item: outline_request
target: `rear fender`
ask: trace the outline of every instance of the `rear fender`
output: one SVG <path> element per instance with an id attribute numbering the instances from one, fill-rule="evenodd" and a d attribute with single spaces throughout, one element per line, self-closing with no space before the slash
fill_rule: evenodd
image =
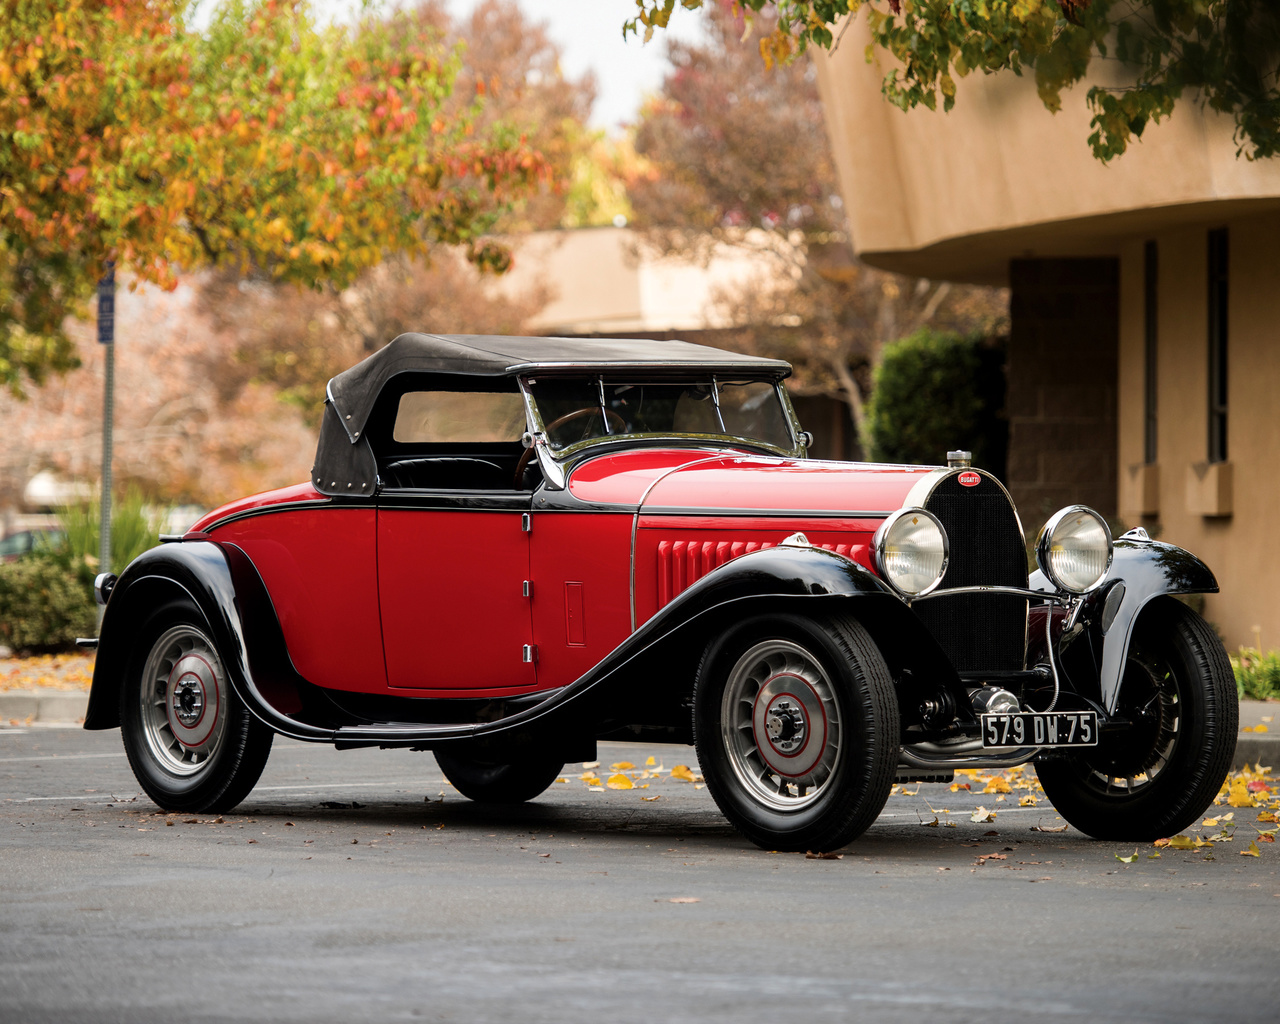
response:
<path id="1" fill-rule="evenodd" d="M 226 550 L 208 540 L 166 544 L 144 553 L 124 570 L 112 591 L 106 607 L 84 728 L 103 729 L 119 727 L 119 700 L 122 681 L 143 628 L 156 611 L 168 603 L 185 602 L 197 607 L 222 658 L 233 688 L 253 713 L 274 730 L 299 739 L 330 740 L 334 730 L 306 725 L 282 714 L 259 688 L 254 678 L 282 692 L 271 694 L 276 704 L 289 703 L 290 666 L 281 637 L 277 645 L 271 639 L 280 630 L 256 569 L 240 549 L 228 544 Z M 254 668 L 251 672 L 249 639 L 254 642 Z M 244 617 L 253 625 L 247 639 Z"/>

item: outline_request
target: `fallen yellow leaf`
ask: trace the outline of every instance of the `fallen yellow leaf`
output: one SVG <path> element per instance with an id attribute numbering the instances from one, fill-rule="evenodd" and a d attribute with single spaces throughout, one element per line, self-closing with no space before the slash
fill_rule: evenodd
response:
<path id="1" fill-rule="evenodd" d="M 1256 733 L 1265 733 L 1269 732 L 1268 726 L 1264 724 L 1260 724 L 1255 726 L 1253 731 Z"/>
<path id="2" fill-rule="evenodd" d="M 1213 818 L 1207 818 L 1203 820 L 1202 825 L 1205 827 L 1214 827 L 1218 824 L 1219 819 L 1215 817 Z"/>
<path id="3" fill-rule="evenodd" d="M 1122 856 L 1118 853 L 1115 854 L 1115 858 L 1119 861 L 1126 864 L 1130 864 L 1136 861 L 1139 856 L 1139 852 L 1136 848 L 1131 856 Z"/>
<path id="4" fill-rule="evenodd" d="M 1002 777 L 991 777 L 982 791 L 984 793 L 1007 793 L 1011 792 L 1011 787 L 1008 781 Z"/>
<path id="5" fill-rule="evenodd" d="M 600 763 L 597 759 L 597 761 L 585 762 L 582 763 L 582 767 L 585 769 L 592 769 L 600 767 Z"/>
<path id="6" fill-rule="evenodd" d="M 634 769 L 635 765 L 628 761 L 622 761 L 611 764 L 610 767 L 611 771 L 617 772 L 627 770 Z"/>
<path id="7" fill-rule="evenodd" d="M 601 784 L 601 779 L 595 772 L 586 772 L 579 776 L 579 778 L 590 786 L 597 786 Z"/>
<path id="8" fill-rule="evenodd" d="M 646 796 L 642 796 L 641 799 L 642 801 L 649 802 L 656 801 L 661 799 L 661 795 Z"/>
<path id="9" fill-rule="evenodd" d="M 970 820 L 974 822 L 985 823 L 994 822 L 996 819 L 996 812 L 990 811 L 983 806 L 979 806 L 972 814 Z"/>
<path id="10" fill-rule="evenodd" d="M 1232 783 L 1228 797 L 1228 804 L 1233 807 L 1252 807 L 1256 805 L 1253 796 L 1249 793 L 1246 782 L 1240 780 Z"/>
<path id="11" fill-rule="evenodd" d="M 555 783 L 568 783 L 568 779 L 564 777 L 558 777 L 555 781 Z"/>
<path id="12" fill-rule="evenodd" d="M 671 778 L 691 782 L 695 781 L 695 776 L 687 765 L 677 764 L 670 772 Z"/>
<path id="13" fill-rule="evenodd" d="M 607 784 L 608 788 L 616 790 L 627 790 L 635 787 L 632 781 L 628 776 L 618 773 L 613 775 L 608 779 Z"/>
<path id="14" fill-rule="evenodd" d="M 646 759 L 645 763 L 646 767 L 650 767 L 656 765 L 656 761 L 655 757 L 651 756 Z"/>
<path id="15" fill-rule="evenodd" d="M 1023 807 L 1030 806 L 1036 806 L 1038 802 L 1036 796 L 1028 794 L 1019 798 L 1018 804 Z"/>
<path id="16" fill-rule="evenodd" d="M 1171 846 L 1171 840 L 1167 838 L 1162 838 L 1154 841 L 1153 846 L 1160 848 Z"/>
<path id="17" fill-rule="evenodd" d="M 1256 842 L 1252 842 L 1247 849 L 1238 851 L 1240 855 L 1245 856 L 1260 857 L 1260 852 Z"/>

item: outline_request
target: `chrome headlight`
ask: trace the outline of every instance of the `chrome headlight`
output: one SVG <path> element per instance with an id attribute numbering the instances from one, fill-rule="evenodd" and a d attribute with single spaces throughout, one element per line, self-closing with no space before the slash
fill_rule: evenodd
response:
<path id="1" fill-rule="evenodd" d="M 1105 578 L 1113 557 L 1112 539 L 1108 526 L 1101 515 L 1085 506 L 1075 505 L 1063 509 L 1049 519 L 1040 532 L 1036 547 L 1036 554 L 1039 567 L 1054 585 L 1071 593 L 1084 594 L 1096 588 Z"/>
<path id="2" fill-rule="evenodd" d="M 939 585 L 946 570 L 949 556 L 948 538 L 940 522 L 930 513 L 920 508 L 902 509 L 888 518 L 876 532 L 873 543 L 874 560 L 879 573 L 894 589 L 907 598 L 919 597 L 929 593 Z"/>

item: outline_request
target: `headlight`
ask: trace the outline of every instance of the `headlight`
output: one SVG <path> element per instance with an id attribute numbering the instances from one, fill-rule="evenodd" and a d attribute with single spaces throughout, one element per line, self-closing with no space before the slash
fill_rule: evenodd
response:
<path id="1" fill-rule="evenodd" d="M 948 540 L 942 525 L 931 513 L 919 508 L 907 508 L 889 517 L 876 532 L 873 544 L 875 563 L 882 577 L 899 593 L 908 598 L 923 596 L 937 587 L 946 571 L 949 554 Z"/>
<path id="2" fill-rule="evenodd" d="M 1037 562 L 1044 573 L 1058 588 L 1081 595 L 1093 589 L 1103 581 L 1112 561 L 1113 549 L 1110 531 L 1102 516 L 1087 507 L 1077 505 L 1065 508 L 1050 518 L 1041 531 L 1036 546 Z"/>

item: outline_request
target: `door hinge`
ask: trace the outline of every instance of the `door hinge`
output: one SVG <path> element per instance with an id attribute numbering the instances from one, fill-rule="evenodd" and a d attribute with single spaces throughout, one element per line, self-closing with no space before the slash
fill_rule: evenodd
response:
<path id="1" fill-rule="evenodd" d="M 531 532 L 531 515 L 528 513 L 522 513 L 522 532 Z"/>
<path id="2" fill-rule="evenodd" d="M 522 659 L 524 663 L 535 663 L 537 659 L 537 644 L 523 644 Z"/>
<path id="3" fill-rule="evenodd" d="M 524 580 L 522 583 L 522 596 L 529 599 L 532 595 L 533 586 L 531 580 Z"/>

